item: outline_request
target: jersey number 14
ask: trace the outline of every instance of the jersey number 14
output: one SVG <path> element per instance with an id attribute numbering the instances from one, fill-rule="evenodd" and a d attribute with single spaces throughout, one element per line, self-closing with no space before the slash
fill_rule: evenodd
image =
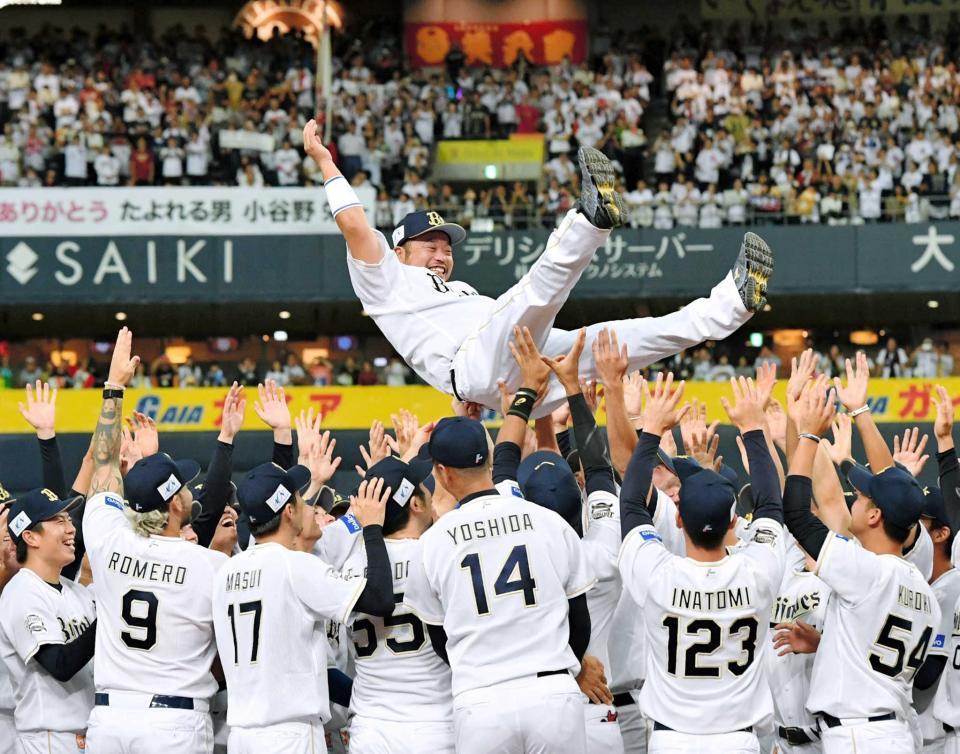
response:
<path id="1" fill-rule="evenodd" d="M 516 592 L 522 592 L 525 606 L 530 607 L 536 605 L 536 582 L 531 575 L 526 545 L 517 545 L 512 549 L 500 571 L 494 585 L 494 595 L 500 596 Z M 484 583 L 479 554 L 471 553 L 463 558 L 460 564 L 461 569 L 469 569 L 478 615 L 486 615 L 490 612 L 486 588 Z M 516 571 L 517 577 L 512 578 Z"/>

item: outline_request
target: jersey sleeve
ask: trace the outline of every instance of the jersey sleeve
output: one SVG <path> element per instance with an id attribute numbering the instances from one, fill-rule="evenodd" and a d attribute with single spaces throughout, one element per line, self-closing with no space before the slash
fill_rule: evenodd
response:
<path id="1" fill-rule="evenodd" d="M 607 491 L 600 490 L 588 495 L 586 509 L 586 526 L 583 541 L 586 546 L 593 551 L 592 563 L 598 580 L 605 581 L 617 574 L 617 557 L 621 542 L 618 498 Z"/>
<path id="2" fill-rule="evenodd" d="M 761 518 L 752 521 L 745 533 L 748 538 L 745 546 L 739 552 L 758 566 L 757 571 L 759 577 L 765 581 L 771 596 L 775 596 L 783 577 L 786 560 L 786 538 L 783 525 L 776 521 L 768 518 Z"/>
<path id="3" fill-rule="evenodd" d="M 661 536 L 663 544 L 671 554 L 683 557 L 686 553 L 686 545 L 682 530 L 676 525 L 677 507 L 671 498 L 661 491 L 657 489 L 657 503 L 653 518 L 656 531 Z"/>
<path id="4" fill-rule="evenodd" d="M 904 553 L 904 559 L 916 566 L 927 582 L 932 578 L 933 564 L 933 542 L 925 526 L 918 524 L 918 533 L 916 539 L 910 549 Z"/>
<path id="5" fill-rule="evenodd" d="M 596 578 L 583 543 L 573 529 L 565 522 L 561 522 L 561 534 L 566 546 L 568 567 L 563 585 L 567 599 L 571 599 L 587 592 L 596 582 Z"/>
<path id="6" fill-rule="evenodd" d="M 396 294 L 396 286 L 400 277 L 400 261 L 390 248 L 383 234 L 378 231 L 374 231 L 377 237 L 382 254 L 380 261 L 374 264 L 361 261 L 348 252 L 348 270 L 355 293 L 363 304 L 368 308 L 383 304 L 395 298 Z"/>
<path id="7" fill-rule="evenodd" d="M 36 588 L 24 587 L 23 583 L 11 591 L 11 602 L 4 601 L 3 629 L 14 650 L 24 663 L 29 663 L 41 646 L 49 644 L 63 645 L 65 641 L 54 603 L 43 594 L 42 589 L 51 589 L 37 581 Z"/>
<path id="8" fill-rule="evenodd" d="M 654 574 L 667 565 L 674 556 L 665 548 L 662 537 L 654 527 L 649 525 L 642 525 L 632 530 L 623 541 L 619 555 L 619 568 L 624 585 L 638 606 L 644 607 L 651 583 L 657 578 Z"/>
<path id="9" fill-rule="evenodd" d="M 435 625 L 443 625 L 444 619 L 444 610 L 439 598 L 431 583 L 427 572 L 425 559 L 428 543 L 426 541 L 416 557 L 411 557 L 409 574 L 404 593 L 404 605 L 414 612 L 424 623 Z"/>
<path id="10" fill-rule="evenodd" d="M 511 479 L 507 479 L 495 484 L 494 486 L 500 494 L 506 497 L 514 497 L 522 499 L 523 495 L 521 490 L 517 481 Z"/>
<path id="11" fill-rule="evenodd" d="M 324 528 L 322 535 L 313 548 L 313 554 L 337 570 L 341 570 L 344 564 L 352 551 L 362 528 L 353 514 L 349 513 Z"/>
<path id="12" fill-rule="evenodd" d="M 342 623 L 346 622 L 366 584 L 366 578 L 346 580 L 328 565 L 309 554 L 291 551 L 287 562 L 290 580 L 295 594 L 308 609 L 319 616 Z"/>
<path id="13" fill-rule="evenodd" d="M 129 530 L 129 523 L 126 516 L 126 507 L 121 497 L 115 493 L 103 492 L 94 495 L 86 501 L 82 522 L 83 538 L 86 549 L 94 557 L 103 547 L 105 542 L 113 534 L 119 530 Z"/>
<path id="14" fill-rule="evenodd" d="M 849 538 L 831 531 L 827 536 L 816 564 L 815 574 L 821 578 L 833 591 L 836 597 L 852 604 L 858 604 L 872 593 L 872 585 L 880 573 L 876 560 L 878 556 L 866 550 Z"/>

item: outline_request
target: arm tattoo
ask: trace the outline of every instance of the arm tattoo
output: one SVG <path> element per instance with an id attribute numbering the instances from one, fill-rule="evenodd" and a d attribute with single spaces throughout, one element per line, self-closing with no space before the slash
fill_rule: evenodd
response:
<path id="1" fill-rule="evenodd" d="M 122 425 L 122 399 L 110 398 L 104 400 L 92 442 L 94 469 L 89 495 L 108 491 L 122 494 L 123 490 L 119 455 Z"/>

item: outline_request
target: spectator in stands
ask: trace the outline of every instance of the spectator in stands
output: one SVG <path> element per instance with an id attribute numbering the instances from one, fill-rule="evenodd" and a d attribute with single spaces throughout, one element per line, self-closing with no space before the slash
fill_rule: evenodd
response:
<path id="1" fill-rule="evenodd" d="M 348 357 L 338 370 L 335 378 L 338 385 L 345 386 L 356 385 L 359 374 L 354 357 Z"/>
<path id="2" fill-rule="evenodd" d="M 94 170 L 97 175 L 97 186 L 118 186 L 120 179 L 121 160 L 111 151 L 110 146 L 103 146 L 94 161 Z"/>
<path id="3" fill-rule="evenodd" d="M 202 371 L 200 367 L 194 364 L 192 357 L 188 355 L 182 364 L 177 367 L 177 385 L 182 388 L 200 386 L 203 380 Z"/>
<path id="4" fill-rule="evenodd" d="M 173 387 L 175 383 L 177 374 L 169 358 L 166 354 L 161 354 L 153 363 L 151 367 L 151 374 L 153 382 L 156 387 Z"/>
<path id="5" fill-rule="evenodd" d="M 79 134 L 74 134 L 64 150 L 64 174 L 66 183 L 71 186 L 82 186 L 88 183 L 88 154 L 86 145 L 82 142 Z"/>
<path id="6" fill-rule="evenodd" d="M 35 357 L 29 355 L 25 360 L 24 365 L 18 376 L 18 387 L 24 387 L 28 384 L 33 384 L 38 380 L 43 380 L 43 371 L 39 366 Z"/>
<path id="7" fill-rule="evenodd" d="M 236 380 L 240 385 L 249 387 L 256 386 L 259 382 L 258 372 L 256 363 L 251 357 L 246 357 L 239 363 Z"/>
<path id="8" fill-rule="evenodd" d="M 316 357 L 309 369 L 309 374 L 313 385 L 318 386 L 326 386 L 332 384 L 333 371 L 331 363 L 327 360 L 320 357 Z"/>
<path id="9" fill-rule="evenodd" d="M 130 184 L 134 186 L 146 186 L 153 185 L 155 180 L 155 167 L 154 156 L 147 146 L 147 142 L 145 138 L 141 137 L 137 139 L 136 148 L 131 157 L 130 162 Z"/>
<path id="10" fill-rule="evenodd" d="M 286 386 L 288 383 L 288 379 L 280 360 L 275 359 L 271 363 L 270 369 L 264 374 L 264 381 L 274 380 L 279 386 Z"/>
<path id="11" fill-rule="evenodd" d="M 241 162 L 236 174 L 236 184 L 242 187 L 262 187 L 264 184 L 264 180 L 258 165 L 248 157 L 241 157 Z"/>
<path id="12" fill-rule="evenodd" d="M 876 375 L 883 378 L 907 376 L 909 361 L 905 350 L 899 346 L 895 338 L 889 337 L 884 348 L 879 351 L 876 361 Z"/>
<path id="13" fill-rule="evenodd" d="M 754 362 L 754 368 L 757 369 L 766 364 L 771 364 L 779 370 L 782 366 L 782 362 L 779 356 L 771 350 L 769 346 L 762 346 L 758 355 Z"/>
<path id="14" fill-rule="evenodd" d="M 302 385 L 309 384 L 306 373 L 298 357 L 293 353 L 288 353 L 286 357 L 283 369 L 285 381 L 285 384 L 292 385 Z"/>
<path id="15" fill-rule="evenodd" d="M 392 357 L 384 371 L 386 386 L 398 387 L 406 385 L 410 373 L 409 369 L 402 360 L 397 357 Z"/>
<path id="16" fill-rule="evenodd" d="M 225 374 L 219 363 L 213 361 L 209 367 L 203 381 L 204 386 L 211 387 L 225 387 L 227 383 Z"/>
<path id="17" fill-rule="evenodd" d="M 210 156 L 210 147 L 208 141 L 202 137 L 198 130 L 193 130 L 187 143 L 184 148 L 186 159 L 186 173 L 188 181 L 191 185 L 204 185 L 208 179 Z"/>
<path id="18" fill-rule="evenodd" d="M 736 370 L 729 362 L 729 356 L 724 353 L 719 355 L 718 363 L 710 369 L 707 379 L 712 382 L 726 382 L 736 376 Z"/>
<path id="19" fill-rule="evenodd" d="M 357 386 L 369 386 L 376 385 L 380 383 L 379 375 L 369 360 L 364 360 L 356 380 Z"/>

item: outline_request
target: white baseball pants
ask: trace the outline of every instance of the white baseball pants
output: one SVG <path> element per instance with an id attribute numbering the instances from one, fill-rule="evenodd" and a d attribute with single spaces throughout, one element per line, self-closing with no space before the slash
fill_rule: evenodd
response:
<path id="1" fill-rule="evenodd" d="M 943 754 L 960 754 L 960 729 L 945 734 Z"/>
<path id="2" fill-rule="evenodd" d="M 596 228 L 581 214 L 572 209 L 551 235 L 544 251 L 528 273 L 498 299 L 492 316 L 465 339 L 453 360 L 457 392 L 463 399 L 499 409 L 498 379 L 504 379 L 512 392 L 519 386 L 519 370 L 508 349 L 514 326 L 527 326 L 542 353 L 553 356 L 568 351 L 577 334 L 553 328 L 555 318 L 599 246 L 603 244 L 610 232 Z M 592 341 L 603 327 L 615 329 L 621 344 L 628 345 L 630 370 L 638 369 L 707 340 L 720 340 L 733 333 L 750 318 L 733 281 L 731 273 L 711 291 L 709 298 L 697 299 L 680 310 L 665 316 L 606 322 L 588 327 L 586 344 L 581 361 L 580 374 L 589 379 L 596 378 L 591 349 Z M 534 418 L 548 414 L 567 400 L 563 387 L 552 377 L 547 396 L 533 414 Z"/>
<path id="3" fill-rule="evenodd" d="M 228 754 L 324 754 L 326 746 L 323 728 L 319 721 L 313 722 L 293 722 L 255 728 L 247 728 L 231 727 L 228 742 Z"/>
<path id="4" fill-rule="evenodd" d="M 176 754 L 212 754 L 214 741 L 212 721 L 208 711 L 152 708 L 137 708 L 118 706 L 94 706 L 89 720 L 86 743 L 87 749 L 86 754 Z"/>
<path id="5" fill-rule="evenodd" d="M 823 750 L 820 740 L 806 744 L 798 745 L 792 745 L 777 738 L 776 743 L 778 754 L 822 754 Z"/>
<path id="6" fill-rule="evenodd" d="M 350 731 L 350 754 L 455 754 L 453 722 L 400 722 L 374 719 L 357 715 L 351 722 Z"/>
<path id="7" fill-rule="evenodd" d="M 14 730 L 14 737 L 6 741 L 0 739 L 0 752 L 8 744 L 13 747 L 16 740 L 16 747 L 9 750 L 18 754 L 85 754 L 84 747 L 84 738 L 82 734 L 46 731 L 17 734 Z"/>
<path id="8" fill-rule="evenodd" d="M 14 722 L 13 712 L 5 710 L 0 712 L 0 754 L 14 754 L 14 749 L 16 738 L 16 730 Z"/>
<path id="9" fill-rule="evenodd" d="M 638 704 L 634 704 L 618 707 L 618 723 L 620 730 L 625 754 L 647 754 L 649 738 L 652 729 L 649 721 L 643 717 Z M 637 692 L 630 692 L 636 700 Z"/>
<path id="10" fill-rule="evenodd" d="M 624 744 L 619 725 L 619 709 L 613 706 L 590 704 L 583 705 L 586 737 L 586 750 L 588 754 L 624 754 Z"/>
<path id="11" fill-rule="evenodd" d="M 913 754 L 916 750 L 913 737 L 909 728 L 904 722 L 897 720 L 876 722 L 867 722 L 855 725 L 843 725 L 832 728 L 821 726 L 822 745 L 824 754 L 855 754 L 865 752 L 882 752 L 886 754 Z"/>
<path id="12" fill-rule="evenodd" d="M 699 735 L 660 730 L 652 733 L 648 750 L 652 754 L 760 754 L 759 742 L 755 734 L 746 732 L 735 732 L 719 734 Z"/>
<path id="13" fill-rule="evenodd" d="M 940 738 L 929 743 L 924 743 L 924 744 L 921 750 L 921 754 L 945 754 L 945 738 Z"/>
<path id="14" fill-rule="evenodd" d="M 461 693 L 454 699 L 454 721 L 456 752 L 462 754 L 585 754 L 586 748 L 582 695 L 571 675 L 557 675 L 509 682 Z"/>

